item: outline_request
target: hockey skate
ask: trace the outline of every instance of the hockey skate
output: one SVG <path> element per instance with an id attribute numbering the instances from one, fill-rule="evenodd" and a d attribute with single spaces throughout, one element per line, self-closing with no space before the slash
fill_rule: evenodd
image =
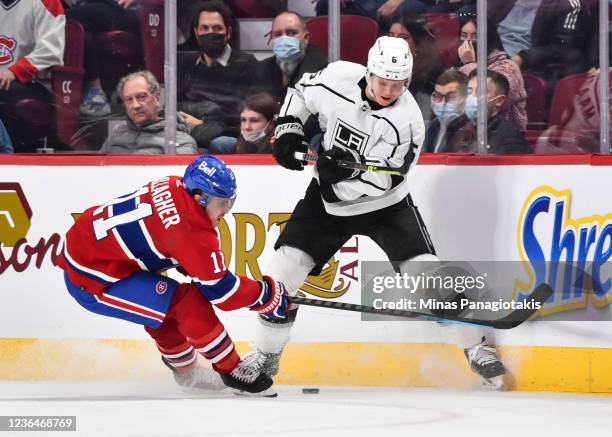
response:
<path id="1" fill-rule="evenodd" d="M 244 360 L 250 362 L 256 363 L 255 365 L 259 366 L 259 367 L 263 373 L 272 378 L 278 374 L 281 356 L 281 352 L 275 353 L 269 353 L 263 352 L 258 349 L 256 349 L 244 355 Z"/>
<path id="2" fill-rule="evenodd" d="M 262 371 L 262 362 L 256 357 L 245 357 L 231 373 L 225 374 L 220 374 L 221 378 L 225 385 L 233 389 L 234 393 L 238 395 L 271 397 L 275 397 L 278 395 L 272 387 L 273 383 L 272 378 Z"/>
<path id="3" fill-rule="evenodd" d="M 506 373 L 506 369 L 503 364 L 496 355 L 496 349 L 487 343 L 483 336 L 482 342 L 464 350 L 464 352 L 472 370 L 481 377 L 484 386 L 496 390 L 503 389 L 504 383 L 504 376 Z"/>
<path id="4" fill-rule="evenodd" d="M 226 386 L 217 372 L 211 369 L 198 365 L 197 365 L 190 371 L 186 373 L 180 373 L 162 356 L 163 363 L 172 370 L 175 381 L 180 386 L 186 391 L 195 392 L 202 390 L 213 391 L 225 390 Z"/>

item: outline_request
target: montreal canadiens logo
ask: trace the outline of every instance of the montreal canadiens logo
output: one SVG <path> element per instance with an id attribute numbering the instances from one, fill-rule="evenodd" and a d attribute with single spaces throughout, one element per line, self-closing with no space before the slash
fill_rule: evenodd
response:
<path id="1" fill-rule="evenodd" d="M 156 285 L 156 292 L 159 294 L 164 294 L 168 289 L 168 283 L 165 281 L 159 281 Z"/>
<path id="2" fill-rule="evenodd" d="M 16 40 L 2 35 L 0 35 L 0 65 L 11 63 L 15 59 L 13 54 L 16 46 Z"/>

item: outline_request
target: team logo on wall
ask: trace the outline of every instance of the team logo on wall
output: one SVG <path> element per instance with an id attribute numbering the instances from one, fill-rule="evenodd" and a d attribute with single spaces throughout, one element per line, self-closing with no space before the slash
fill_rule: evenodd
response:
<path id="1" fill-rule="evenodd" d="M 571 189 L 557 190 L 548 186 L 541 186 L 532 191 L 525 202 L 518 223 L 518 247 L 520 258 L 524 266 L 528 280 L 516 280 L 515 290 L 522 294 L 527 294 L 537 284 L 546 282 L 556 291 L 539 313 L 541 316 L 566 311 L 586 308 L 589 303 L 598 308 L 608 306 L 612 300 L 612 213 L 607 211 L 582 217 L 571 217 Z"/>
<path id="2" fill-rule="evenodd" d="M 0 65 L 9 64 L 14 60 L 14 52 L 16 45 L 15 39 L 0 35 Z"/>
<path id="3" fill-rule="evenodd" d="M 227 265 L 239 276 L 249 276 L 259 280 L 265 272 L 260 265 L 262 261 L 261 256 L 267 246 L 272 246 L 276 240 L 278 234 L 285 226 L 292 214 L 284 212 L 271 212 L 264 216 L 251 213 L 239 212 L 233 212 L 229 221 L 225 218 L 220 221 L 218 228 L 222 251 Z M 351 284 L 357 284 L 359 280 L 359 237 L 355 236 L 348 241 L 325 265 L 320 275 L 316 276 L 308 276 L 304 284 L 301 288 L 302 293 L 330 299 L 339 297 L 351 290 Z"/>
<path id="4" fill-rule="evenodd" d="M 332 140 L 333 145 L 349 148 L 355 150 L 361 154 L 364 154 L 366 145 L 369 139 L 369 135 L 357 129 L 338 118 L 334 130 Z"/>
<path id="5" fill-rule="evenodd" d="M 61 238 L 56 232 L 47 239 L 41 237 L 36 244 L 30 244 L 27 239 L 31 226 L 33 212 L 25 193 L 19 183 L 12 182 L 8 183 L 0 183 L 0 276 L 11 266 L 17 272 L 22 272 L 28 268 L 33 260 L 36 268 L 40 269 L 46 255 L 50 254 L 51 261 L 55 264 L 55 258 L 59 255 Z"/>
<path id="6" fill-rule="evenodd" d="M 352 283 L 357 283 L 359 274 L 358 253 L 359 236 L 355 236 L 340 249 L 340 251 L 329 260 L 324 267 L 320 275 L 316 276 L 308 276 L 300 289 L 301 292 L 312 295 L 329 299 L 334 299 L 343 296 L 349 289 Z"/>
<path id="7" fill-rule="evenodd" d="M 3 247 L 14 247 L 19 240 L 25 238 L 31 226 L 32 210 L 19 183 L 0 183 L 0 242 Z"/>

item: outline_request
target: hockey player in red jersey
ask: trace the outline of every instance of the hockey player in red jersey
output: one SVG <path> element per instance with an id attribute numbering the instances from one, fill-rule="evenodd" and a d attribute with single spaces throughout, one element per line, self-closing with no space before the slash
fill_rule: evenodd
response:
<path id="1" fill-rule="evenodd" d="M 187 167 L 184 177 L 168 176 L 152 182 L 133 192 L 119 197 L 104 205 L 91 207 L 84 212 L 68 232 L 59 265 L 64 269 L 67 289 L 80 305 L 92 312 L 141 324 L 156 342 L 164 363 L 173 370 L 175 378 L 181 386 L 200 388 L 218 388 L 223 386 L 215 372 L 197 364 L 197 353 L 201 354 L 210 362 L 224 384 L 242 392 L 274 395 L 271 378 L 260 371 L 255 362 L 241 361 L 227 332 L 211 306 L 227 311 L 246 307 L 270 319 L 285 318 L 288 304 L 284 285 L 268 276 L 259 281 L 233 275 L 226 267 L 215 228 L 233 206 L 237 188 L 234 173 L 220 160 L 211 156 L 201 156 Z M 180 283 L 159 273 L 173 267 L 178 267 L 192 278 L 192 284 Z"/>

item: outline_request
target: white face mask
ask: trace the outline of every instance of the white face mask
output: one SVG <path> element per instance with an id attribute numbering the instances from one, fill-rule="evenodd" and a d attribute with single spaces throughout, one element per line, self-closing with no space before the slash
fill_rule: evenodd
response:
<path id="1" fill-rule="evenodd" d="M 255 143 L 257 142 L 266 136 L 266 131 L 267 123 L 266 126 L 260 131 L 246 132 L 243 130 L 241 130 L 241 134 L 242 136 L 245 140 L 246 141 L 250 143 Z"/>

